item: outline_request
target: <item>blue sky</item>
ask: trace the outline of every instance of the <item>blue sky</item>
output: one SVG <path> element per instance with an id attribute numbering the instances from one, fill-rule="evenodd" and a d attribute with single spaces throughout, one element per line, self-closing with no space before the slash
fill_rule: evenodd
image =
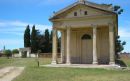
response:
<path id="1" fill-rule="evenodd" d="M 40 31 L 44 31 L 46 28 L 51 29 L 51 24 L 48 19 L 52 15 L 53 11 L 57 11 L 78 0 L 0 0 L 0 49 L 3 49 L 4 44 L 5 45 L 6 49 L 10 49 L 19 48 L 23 47 L 23 34 L 26 27 L 26 25 L 30 24 L 32 26 L 34 23 L 36 26 L 36 28 L 42 30 Z M 112 4 L 111 3 L 115 5 L 120 5 L 124 10 L 123 15 L 122 13 L 119 17 L 119 34 L 121 37 L 121 39 L 126 41 L 127 43 L 127 44 L 124 51 L 129 52 L 130 52 L 130 32 L 130 1 L 128 0 L 88 0 L 94 2 L 101 4 L 102 3 Z"/>

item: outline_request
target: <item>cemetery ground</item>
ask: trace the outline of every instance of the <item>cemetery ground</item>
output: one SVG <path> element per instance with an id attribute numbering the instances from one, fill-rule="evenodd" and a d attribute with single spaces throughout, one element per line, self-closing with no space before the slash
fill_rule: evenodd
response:
<path id="1" fill-rule="evenodd" d="M 5 67 L 9 67 L 13 66 L 20 67 L 25 67 L 24 71 L 17 77 L 12 81 L 130 81 L 130 70 L 122 69 L 124 70 L 118 69 L 108 69 L 110 70 L 106 69 L 96 69 L 92 68 L 94 69 L 86 68 L 60 68 L 44 67 L 38 67 L 37 62 L 35 58 L 13 58 L 9 59 L 5 58 L 0 58 L 0 69 L 1 69 Z M 43 65 L 48 64 L 52 61 L 51 60 L 50 58 L 41 58 L 39 59 L 40 65 Z M 129 68 L 130 66 L 130 59 L 123 58 L 123 60 L 128 66 Z"/>

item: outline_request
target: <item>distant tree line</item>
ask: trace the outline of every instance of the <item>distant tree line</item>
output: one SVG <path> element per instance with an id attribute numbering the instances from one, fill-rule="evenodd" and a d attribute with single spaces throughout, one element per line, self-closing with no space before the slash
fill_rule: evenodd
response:
<path id="1" fill-rule="evenodd" d="M 30 30 L 30 26 L 28 25 L 25 30 L 24 35 L 24 47 L 30 47 L 31 48 L 31 52 L 33 53 L 37 53 L 39 49 L 42 53 L 51 53 L 52 51 L 52 31 L 47 30 L 49 29 L 44 30 L 44 32 L 42 35 L 40 31 L 35 28 L 35 25 L 33 25 L 31 33 Z M 58 51 L 60 51 L 60 36 L 58 39 Z"/>
<path id="2" fill-rule="evenodd" d="M 19 50 L 17 49 L 12 49 L 14 50 L 6 49 L 8 50 L 4 50 L 3 53 L 4 55 L 5 53 L 5 55 L 9 60 L 10 56 L 11 58 L 13 54 L 18 54 L 19 52 Z"/>

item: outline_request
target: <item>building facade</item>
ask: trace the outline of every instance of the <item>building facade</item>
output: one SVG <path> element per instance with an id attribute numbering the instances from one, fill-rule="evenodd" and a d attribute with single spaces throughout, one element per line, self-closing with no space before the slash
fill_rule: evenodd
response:
<path id="1" fill-rule="evenodd" d="M 78 0 L 78 1 L 59 11 L 55 13 L 54 14 L 50 19 L 50 20 L 53 24 L 53 47 L 52 60 L 52 64 L 58 64 L 57 57 L 57 31 L 60 31 L 61 33 L 61 63 L 66 64 L 115 64 L 115 38 L 118 33 L 118 17 L 116 13 L 114 11 L 112 5 L 102 4 L 98 4 L 83 0 Z"/>

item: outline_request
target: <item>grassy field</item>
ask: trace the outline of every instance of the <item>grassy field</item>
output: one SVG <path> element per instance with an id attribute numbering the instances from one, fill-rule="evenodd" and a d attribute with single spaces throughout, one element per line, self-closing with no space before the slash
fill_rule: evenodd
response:
<path id="1" fill-rule="evenodd" d="M 32 58 L 18 58 L 12 59 L 0 58 L 0 68 L 7 66 L 24 66 L 26 67 L 22 74 L 13 80 L 14 81 L 130 81 L 130 71 L 128 70 L 113 70 L 97 69 L 89 69 L 73 68 L 49 68 L 41 67 L 37 67 L 37 64 L 36 59 Z M 51 59 L 47 59 L 47 58 L 45 59 L 40 59 L 40 64 L 46 64 L 50 63 Z M 130 68 L 130 59 L 123 59 L 128 65 Z"/>

